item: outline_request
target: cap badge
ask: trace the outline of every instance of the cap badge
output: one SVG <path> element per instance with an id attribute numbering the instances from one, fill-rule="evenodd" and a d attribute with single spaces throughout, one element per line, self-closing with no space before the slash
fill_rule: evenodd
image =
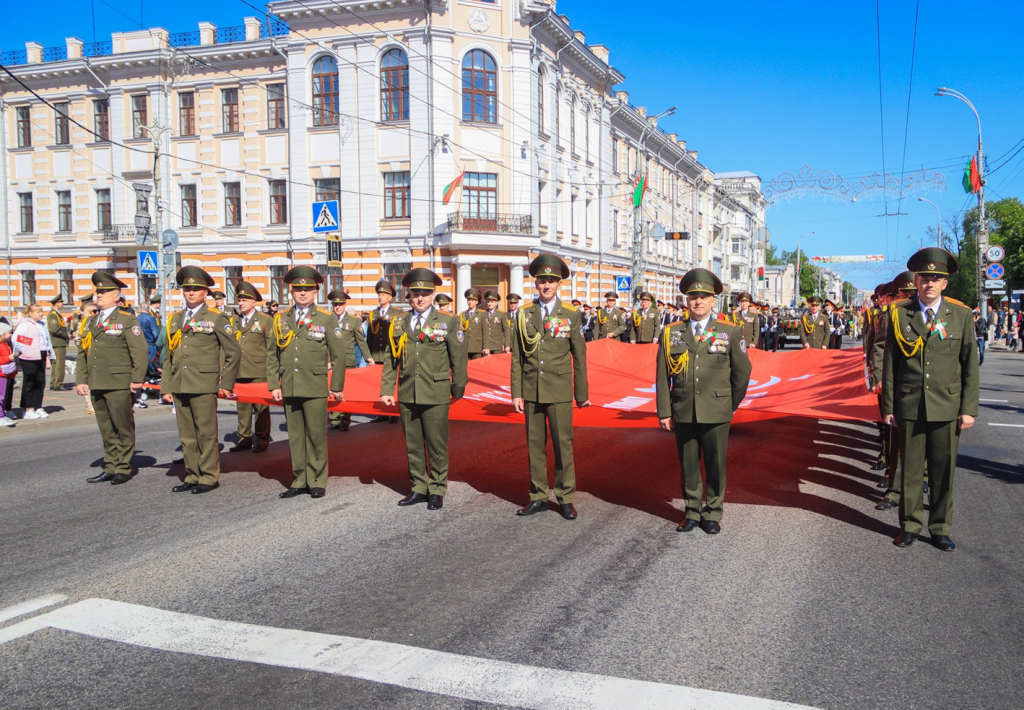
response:
<path id="1" fill-rule="evenodd" d="M 936 265 L 934 263 L 930 263 L 926 265 L 927 270 L 929 271 L 933 271 L 936 269 Z"/>

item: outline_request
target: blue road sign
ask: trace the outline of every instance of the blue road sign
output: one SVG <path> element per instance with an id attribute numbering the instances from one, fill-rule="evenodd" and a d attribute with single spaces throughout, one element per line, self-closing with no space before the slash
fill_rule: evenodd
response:
<path id="1" fill-rule="evenodd" d="M 631 276 L 619 276 L 616 280 L 616 290 L 619 292 L 627 292 L 631 291 Z"/>
<path id="2" fill-rule="evenodd" d="M 138 254 L 139 274 L 145 276 L 154 276 L 158 275 L 157 258 L 157 251 L 140 251 Z"/>
<path id="3" fill-rule="evenodd" d="M 335 231 L 339 230 L 339 209 L 337 200 L 312 202 L 313 233 L 321 233 Z"/>
<path id="4" fill-rule="evenodd" d="M 1001 279 L 1006 271 L 1001 263 L 991 263 L 986 268 L 986 277 L 989 279 Z"/>

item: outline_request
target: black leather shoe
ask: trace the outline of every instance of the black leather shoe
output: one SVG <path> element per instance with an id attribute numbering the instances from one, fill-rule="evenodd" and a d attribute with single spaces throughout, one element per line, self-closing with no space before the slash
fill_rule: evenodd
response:
<path id="1" fill-rule="evenodd" d="M 388 423 L 390 424 L 394 424 L 398 423 L 398 417 L 389 417 L 388 419 Z"/>
<path id="2" fill-rule="evenodd" d="M 705 533 L 711 535 L 717 534 L 721 532 L 721 526 L 720 522 L 711 520 L 704 520 L 701 525 L 702 528 Z"/>
<path id="3" fill-rule="evenodd" d="M 326 492 L 324 488 L 315 487 L 310 489 L 310 494 L 311 498 L 317 499 L 325 497 Z"/>
<path id="4" fill-rule="evenodd" d="M 918 538 L 918 534 L 903 531 L 894 539 L 893 544 L 898 547 L 903 548 L 911 546 Z"/>
<path id="5" fill-rule="evenodd" d="M 932 545 L 936 548 L 942 551 L 951 551 L 955 549 L 955 543 L 947 536 L 937 535 L 932 535 L 930 539 Z"/>
<path id="6" fill-rule="evenodd" d="M 698 525 L 698 521 L 694 519 L 686 518 L 682 523 L 677 526 L 676 531 L 679 532 L 689 532 L 695 529 Z"/>
<path id="7" fill-rule="evenodd" d="M 98 483 L 111 481 L 114 477 L 114 475 L 106 472 L 101 473 L 87 478 L 86 481 L 92 483 Z"/>
<path id="8" fill-rule="evenodd" d="M 191 490 L 198 485 L 194 483 L 188 483 L 186 482 L 175 486 L 172 488 L 172 492 L 186 492 Z"/>
<path id="9" fill-rule="evenodd" d="M 560 513 L 563 518 L 567 520 L 575 520 L 577 517 L 577 512 L 573 504 L 566 504 L 562 503 L 564 504 L 560 504 Z"/>
<path id="10" fill-rule="evenodd" d="M 883 476 L 880 480 L 876 485 L 877 488 L 882 489 L 887 489 L 889 486 L 889 480 L 887 476 Z"/>
<path id="11" fill-rule="evenodd" d="M 871 470 L 877 471 L 884 470 L 887 466 L 886 461 L 880 460 L 871 466 Z"/>
<path id="12" fill-rule="evenodd" d="M 369 421 L 372 423 L 381 423 L 389 421 L 389 417 L 383 415 L 379 415 Z"/>
<path id="13" fill-rule="evenodd" d="M 215 483 L 211 485 L 207 484 L 197 484 L 192 488 L 191 493 L 194 494 L 200 494 L 209 492 L 219 487 L 219 483 Z"/>
<path id="14" fill-rule="evenodd" d="M 125 483 L 130 480 L 131 476 L 127 474 L 114 474 L 111 480 L 111 485 L 117 485 Z"/>
<path id="15" fill-rule="evenodd" d="M 443 506 L 443 497 L 436 494 L 432 494 L 428 496 L 428 501 L 427 510 L 440 510 Z"/>
<path id="16" fill-rule="evenodd" d="M 279 498 L 291 498 L 307 493 L 307 488 L 289 488 L 288 490 L 279 494 Z"/>
<path id="17" fill-rule="evenodd" d="M 268 444 L 264 442 L 257 442 L 253 447 L 252 451 L 255 453 L 262 453 L 268 449 Z"/>
<path id="18" fill-rule="evenodd" d="M 896 507 L 897 505 L 891 498 L 885 498 L 877 504 L 876 503 L 875 509 L 881 511 L 886 511 Z"/>
<path id="19" fill-rule="evenodd" d="M 182 456 L 181 458 L 177 458 L 172 461 L 172 464 L 184 464 L 184 459 Z"/>
<path id="20" fill-rule="evenodd" d="M 236 444 L 228 449 L 230 453 L 231 452 L 237 452 L 244 451 L 252 449 L 252 438 L 249 439 L 242 439 Z"/>
<path id="21" fill-rule="evenodd" d="M 417 492 L 413 492 L 399 501 L 397 505 L 402 507 L 409 506 L 429 501 L 427 495 Z"/>
<path id="22" fill-rule="evenodd" d="M 545 500 L 532 501 L 528 506 L 517 510 L 516 515 L 521 516 L 530 516 L 548 509 L 548 502 Z"/>

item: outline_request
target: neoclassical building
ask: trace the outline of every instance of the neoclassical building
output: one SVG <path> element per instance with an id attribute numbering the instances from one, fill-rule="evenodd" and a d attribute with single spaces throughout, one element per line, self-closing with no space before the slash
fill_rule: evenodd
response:
<path id="1" fill-rule="evenodd" d="M 131 285 L 130 301 L 143 301 L 157 286 L 156 279 L 139 275 L 138 254 L 169 228 L 178 235 L 177 263 L 203 266 L 233 298 L 233 284 L 251 280 L 269 297 L 286 300 L 282 277 L 291 265 L 308 262 L 330 273 L 328 287 L 348 290 L 357 309 L 374 304 L 373 286 L 380 277 L 397 283 L 413 265 L 434 268 L 463 306 L 462 292 L 472 286 L 530 295 L 525 266 L 540 251 L 555 251 L 574 269 L 562 295 L 594 303 L 632 268 L 634 239 L 639 235 L 646 289 L 674 301 L 679 274 L 698 264 L 715 270 L 733 293 L 757 287 L 756 268 L 764 253 L 765 213 L 757 178 L 748 172 L 716 176 L 677 135 L 665 133 L 644 107 L 632 104 L 606 46 L 593 44 L 546 0 L 280 0 L 235 28 L 201 22 L 195 31 L 172 32 L 159 28 L 113 34 L 110 41 L 88 44 L 70 37 L 64 47 L 46 48 L 31 42 L 0 57 L 14 76 L 0 75 L 6 270 L 0 290 L 0 311 L 63 294 L 67 302 L 90 291 L 89 275 L 96 268 L 111 269 Z M 338 199 L 342 267 L 328 269 L 325 235 L 314 233 L 313 202 Z M 641 174 L 648 184 L 639 216 L 634 214 L 632 191 Z M 656 240 L 659 229 L 688 234 L 685 240 Z M 147 199 L 139 199 L 138 184 L 156 187 Z"/>

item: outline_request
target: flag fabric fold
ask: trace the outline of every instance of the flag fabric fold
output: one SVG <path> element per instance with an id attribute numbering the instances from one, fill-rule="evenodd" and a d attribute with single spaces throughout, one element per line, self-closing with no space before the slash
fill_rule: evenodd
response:
<path id="1" fill-rule="evenodd" d="M 965 168 L 962 183 L 964 189 L 966 193 L 977 193 L 981 187 L 981 181 L 978 169 L 977 156 L 972 156 Z"/>
<path id="2" fill-rule="evenodd" d="M 647 184 L 646 175 L 643 175 L 638 178 L 633 195 L 633 206 L 637 207 L 641 206 L 644 194 L 647 188 Z"/>
<path id="3" fill-rule="evenodd" d="M 444 188 L 442 197 L 443 205 L 448 205 L 456 190 L 461 183 L 465 174 L 463 171 L 451 182 Z"/>

